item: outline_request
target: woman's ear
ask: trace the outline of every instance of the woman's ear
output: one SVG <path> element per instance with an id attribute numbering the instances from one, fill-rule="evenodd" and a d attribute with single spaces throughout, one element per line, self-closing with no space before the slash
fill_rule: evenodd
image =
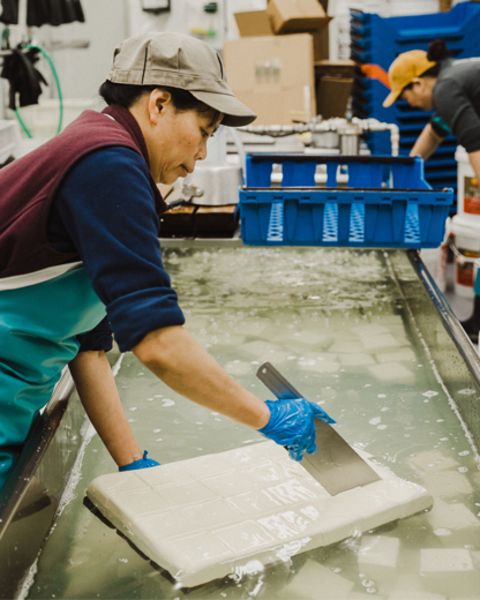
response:
<path id="1" fill-rule="evenodd" d="M 165 111 L 166 108 L 172 104 L 172 98 L 171 93 L 157 88 L 150 93 L 147 105 L 149 120 L 151 124 L 157 124 L 158 120 L 162 115 Z"/>

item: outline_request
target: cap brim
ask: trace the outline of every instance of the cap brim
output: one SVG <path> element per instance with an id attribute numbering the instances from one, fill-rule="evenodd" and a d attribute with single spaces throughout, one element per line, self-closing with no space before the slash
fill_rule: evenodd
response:
<path id="1" fill-rule="evenodd" d="M 222 124 L 231 127 L 239 127 L 247 125 L 253 122 L 258 117 L 250 109 L 233 95 L 202 91 L 195 91 L 189 90 L 192 95 L 199 100 L 207 105 L 223 114 Z"/>
<path id="2" fill-rule="evenodd" d="M 394 92 L 392 91 L 385 99 L 382 106 L 386 108 L 392 106 L 398 99 L 401 94 L 401 90 L 400 92 Z"/>

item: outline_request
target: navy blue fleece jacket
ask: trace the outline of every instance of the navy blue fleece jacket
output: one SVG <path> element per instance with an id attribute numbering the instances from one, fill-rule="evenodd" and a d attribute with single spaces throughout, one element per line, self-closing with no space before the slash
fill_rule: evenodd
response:
<path id="1" fill-rule="evenodd" d="M 184 316 L 177 302 L 177 297 L 163 264 L 158 237 L 159 220 L 155 208 L 155 202 L 149 183 L 147 166 L 142 156 L 127 147 L 114 146 L 95 151 L 80 160 L 65 177 L 56 195 L 50 215 L 48 229 L 49 239 L 57 250 L 66 251 L 76 249 L 82 260 L 96 292 L 106 306 L 108 316 L 96 329 L 80 338 L 82 350 L 108 350 L 111 346 L 111 329 L 121 350 L 129 350 L 151 331 L 166 326 L 184 324 Z"/>

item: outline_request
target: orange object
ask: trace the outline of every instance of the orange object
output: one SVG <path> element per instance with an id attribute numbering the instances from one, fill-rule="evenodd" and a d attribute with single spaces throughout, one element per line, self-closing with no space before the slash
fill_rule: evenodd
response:
<path id="1" fill-rule="evenodd" d="M 390 85 L 389 81 L 388 74 L 380 65 L 374 64 L 361 64 L 360 67 L 362 74 L 371 79 L 375 79 L 379 81 L 389 89 L 390 89 Z"/>

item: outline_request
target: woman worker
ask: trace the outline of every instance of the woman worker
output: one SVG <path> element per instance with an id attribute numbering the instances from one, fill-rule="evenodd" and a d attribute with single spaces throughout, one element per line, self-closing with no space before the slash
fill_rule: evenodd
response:
<path id="1" fill-rule="evenodd" d="M 450 54 L 442 40 L 435 40 L 430 45 L 428 51 L 414 50 L 400 54 L 392 63 L 388 72 L 391 91 L 383 103 L 383 107 L 388 107 L 401 98 L 407 101 L 411 107 L 429 111 L 433 110 L 432 117 L 421 133 L 410 152 L 410 156 L 420 156 L 427 160 L 447 135 L 453 133 L 461 145 L 465 147 L 471 164 L 476 176 L 480 179 L 480 59 L 450 60 Z"/>
<path id="2" fill-rule="evenodd" d="M 157 182 L 169 184 L 193 171 L 197 160 L 205 159 L 207 141 L 219 125 L 240 126 L 252 122 L 256 116 L 234 96 L 226 82 L 222 60 L 210 46 L 194 38 L 174 33 L 151 33 L 125 40 L 115 51 L 112 70 L 99 90 L 108 105 L 102 112 L 86 111 L 61 134 L 0 171 L 0 487 L 4 483 L 27 436 L 35 415 L 48 401 L 65 365 L 69 366 L 87 414 L 121 471 L 159 465 L 142 452 L 126 419 L 105 353 L 112 346 L 112 332 L 121 351 L 130 351 L 170 387 L 191 400 L 253 428 L 289 449 L 291 457 L 300 460 L 304 452 L 315 451 L 314 417 L 333 422 L 319 406 L 303 399 L 262 402 L 232 379 L 184 328 L 184 318 L 162 262 L 158 236 L 159 212 L 167 208 L 158 191 Z"/>
<path id="3" fill-rule="evenodd" d="M 415 143 L 410 153 L 411 156 L 420 156 L 427 160 L 447 135 L 453 133 L 461 145 L 465 147 L 474 173 L 480 180 L 480 58 L 452 60 L 443 40 L 435 40 L 429 45 L 428 52 L 421 50 L 414 50 L 400 54 L 391 64 L 388 74 L 391 90 L 383 104 L 386 108 L 400 98 L 406 100 L 411 107 L 426 110 L 434 110 L 432 116 Z M 477 275 L 475 283 L 475 302 L 472 316 L 461 324 L 474 343 L 477 343 L 480 326 L 480 279 Z"/>

